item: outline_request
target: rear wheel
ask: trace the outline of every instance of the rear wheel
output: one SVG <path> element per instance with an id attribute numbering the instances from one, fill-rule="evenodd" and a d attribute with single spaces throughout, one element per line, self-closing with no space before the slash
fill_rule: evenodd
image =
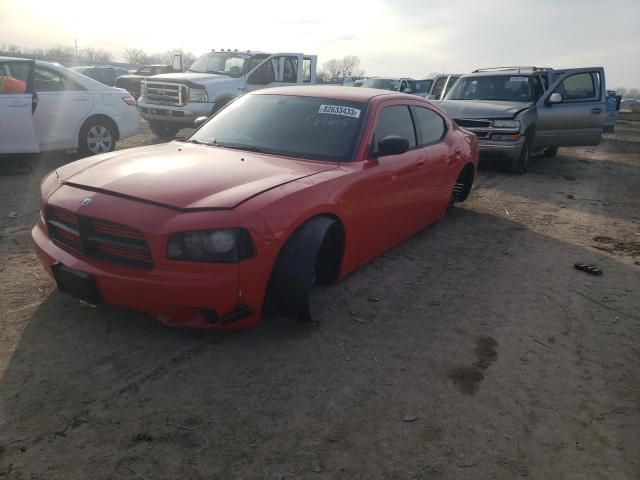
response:
<path id="1" fill-rule="evenodd" d="M 526 137 L 519 155 L 516 159 L 512 160 L 509 166 L 511 173 L 519 174 L 523 174 L 527 173 L 529 167 L 530 159 L 530 142 Z"/>
<path id="2" fill-rule="evenodd" d="M 116 131 L 114 123 L 105 118 L 97 118 L 87 122 L 81 129 L 79 136 L 79 151 L 86 155 L 92 155 L 109 152 L 114 150 L 116 142 Z"/>
<path id="3" fill-rule="evenodd" d="M 165 123 L 152 121 L 148 121 L 149 127 L 153 134 L 161 138 L 166 139 L 174 139 L 180 129 L 172 125 Z"/>
<path id="4" fill-rule="evenodd" d="M 558 153 L 559 147 L 555 146 L 557 147 L 552 147 L 548 148 L 543 152 L 543 156 L 546 157 L 551 158 L 556 157 L 557 153 Z"/>

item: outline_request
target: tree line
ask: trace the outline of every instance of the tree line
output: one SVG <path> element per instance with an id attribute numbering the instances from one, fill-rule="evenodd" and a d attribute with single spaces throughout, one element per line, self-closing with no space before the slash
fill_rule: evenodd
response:
<path id="1" fill-rule="evenodd" d="M 72 46 L 57 46 L 49 48 L 26 48 L 13 44 L 1 44 L 0 49 L 0 55 L 33 58 L 42 60 L 69 63 L 106 64 L 114 61 L 114 54 L 106 50 L 89 47 L 78 49 Z M 183 63 L 188 66 L 195 61 L 196 57 L 192 52 L 185 52 L 179 49 L 174 49 L 159 53 L 147 53 L 143 49 L 129 48 L 124 51 L 124 58 L 127 63 L 139 66 L 153 64 L 168 64 L 175 53 L 183 52 Z"/>

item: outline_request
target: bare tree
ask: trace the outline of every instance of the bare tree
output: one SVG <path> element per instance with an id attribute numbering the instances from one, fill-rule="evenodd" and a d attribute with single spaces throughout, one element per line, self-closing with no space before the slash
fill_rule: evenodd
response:
<path id="1" fill-rule="evenodd" d="M 627 93 L 627 96 L 634 99 L 639 99 L 640 97 L 640 90 L 637 88 L 630 88 Z"/>
<path id="2" fill-rule="evenodd" d="M 616 94 L 623 96 L 625 96 L 627 93 L 627 88 L 623 87 L 619 87 L 621 88 L 616 88 Z"/>
<path id="3" fill-rule="evenodd" d="M 348 55 L 342 59 L 342 77 L 359 77 L 364 75 L 364 70 L 360 66 L 361 61 L 358 56 Z"/>
<path id="4" fill-rule="evenodd" d="M 125 57 L 128 62 L 132 64 L 139 65 L 143 65 L 147 64 L 147 56 L 145 52 L 141 49 L 133 48 L 125 49 Z"/>
<path id="5" fill-rule="evenodd" d="M 363 76 L 365 72 L 364 69 L 360 68 L 360 60 L 358 56 L 348 55 L 340 59 L 331 59 L 322 65 L 322 70 L 318 73 L 318 77 L 321 81 L 328 82 L 336 79 L 348 77 L 359 77 Z"/>

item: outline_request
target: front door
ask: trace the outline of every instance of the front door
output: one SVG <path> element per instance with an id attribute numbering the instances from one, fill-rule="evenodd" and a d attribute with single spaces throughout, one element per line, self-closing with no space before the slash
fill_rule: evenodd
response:
<path id="1" fill-rule="evenodd" d="M 81 123 L 91 110 L 93 105 L 93 96 L 76 82 L 55 70 L 44 66 L 36 66 L 34 72 L 34 88 L 38 96 L 39 102 L 34 114 L 35 131 L 42 147 L 59 145 L 65 148 L 70 148 L 78 142 L 76 136 Z"/>
<path id="2" fill-rule="evenodd" d="M 596 145 L 600 142 L 605 114 L 606 93 L 604 73 L 603 68 L 580 68 L 557 71 L 553 71 L 552 83 L 550 87 L 537 102 L 537 110 L 538 118 L 535 137 L 535 147 Z M 553 93 L 558 93 L 562 96 L 560 103 L 550 103 L 549 99 Z"/>
<path id="3" fill-rule="evenodd" d="M 357 263 L 367 260 L 400 241 L 416 230 L 423 204 L 424 186 L 422 182 L 422 173 L 419 166 L 423 153 L 417 146 L 417 140 L 412 113 L 408 105 L 391 102 L 377 109 L 373 137 L 370 142 L 373 147 L 368 158 L 363 164 L 362 179 L 349 193 L 344 203 L 351 206 L 348 213 L 350 217 L 349 223 L 357 227 L 352 229 L 353 244 L 358 246 Z M 406 153 L 398 155 L 380 156 L 376 147 L 379 141 L 389 135 L 396 135 L 409 139 L 410 149 Z"/>
<path id="4" fill-rule="evenodd" d="M 32 113 L 35 104 L 31 86 L 32 84 L 34 62 L 26 60 L 1 60 L 0 65 L 0 153 L 6 154 L 11 153 L 33 153 L 39 151 L 38 141 L 35 132 Z"/>

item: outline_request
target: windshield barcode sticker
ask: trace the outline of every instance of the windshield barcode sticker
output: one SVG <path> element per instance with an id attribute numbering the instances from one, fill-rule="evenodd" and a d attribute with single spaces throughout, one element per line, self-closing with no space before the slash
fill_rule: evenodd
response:
<path id="1" fill-rule="evenodd" d="M 318 113 L 323 114 L 329 114 L 340 115 L 349 117 L 354 118 L 359 118 L 361 110 L 343 106 L 329 105 L 321 105 L 319 109 Z"/>
<path id="2" fill-rule="evenodd" d="M 510 77 L 510 81 L 513 82 L 528 82 L 528 78 L 526 77 Z"/>

